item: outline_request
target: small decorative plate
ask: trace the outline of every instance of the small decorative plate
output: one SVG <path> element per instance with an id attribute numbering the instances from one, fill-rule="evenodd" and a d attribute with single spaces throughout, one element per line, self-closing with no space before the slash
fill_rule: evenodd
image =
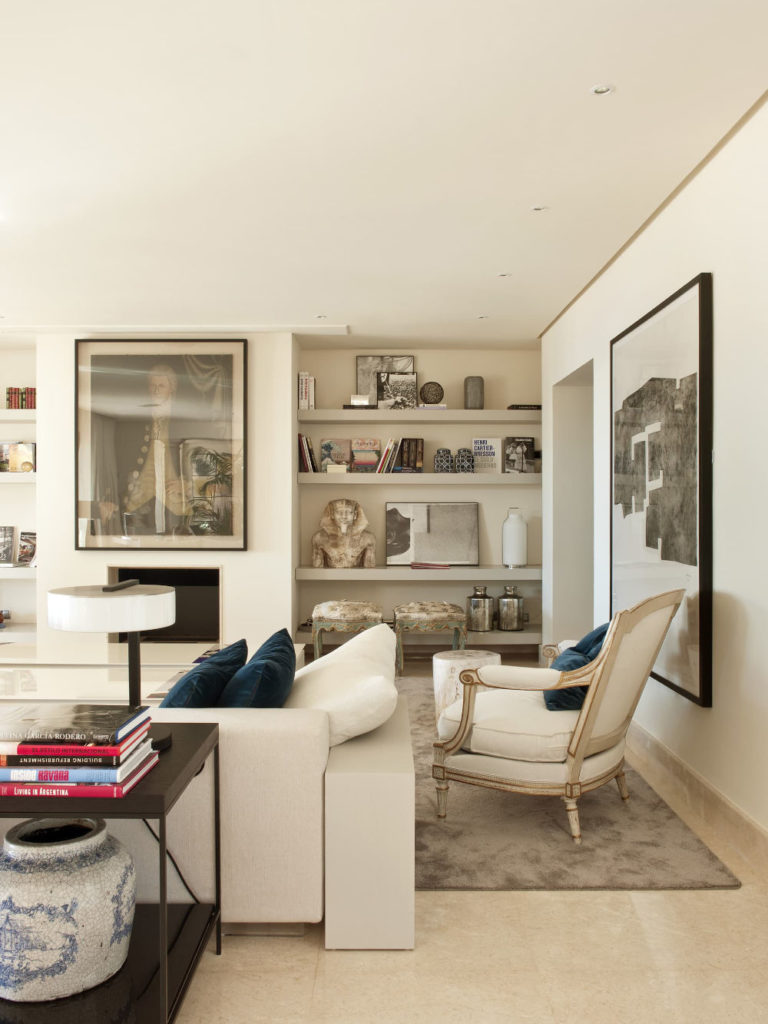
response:
<path id="1" fill-rule="evenodd" d="M 423 384 L 419 392 L 422 403 L 427 404 L 437 404 L 441 402 L 444 395 L 444 390 L 440 384 L 434 381 L 430 381 Z"/>

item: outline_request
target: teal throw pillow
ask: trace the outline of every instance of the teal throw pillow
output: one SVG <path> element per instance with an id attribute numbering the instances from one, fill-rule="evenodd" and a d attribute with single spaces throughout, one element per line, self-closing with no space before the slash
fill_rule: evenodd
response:
<path id="1" fill-rule="evenodd" d="M 177 681 L 161 702 L 160 707 L 195 708 L 203 708 L 216 706 L 222 692 L 232 677 L 245 663 L 247 655 L 247 645 L 245 639 L 241 639 L 206 658 L 196 665 Z"/>
<path id="2" fill-rule="evenodd" d="M 610 623 L 605 623 L 584 636 L 575 646 L 567 649 L 555 658 L 550 667 L 559 671 L 569 671 L 580 668 L 594 660 L 599 653 Z M 546 706 L 549 710 L 578 710 L 582 707 L 588 688 L 587 686 L 575 686 L 564 689 L 544 690 L 544 698 Z"/>
<path id="3" fill-rule="evenodd" d="M 286 629 L 282 629 L 265 641 L 246 664 L 231 677 L 219 699 L 219 706 L 232 707 L 277 708 L 283 707 L 293 685 L 296 663 L 295 650 L 291 636 Z"/>

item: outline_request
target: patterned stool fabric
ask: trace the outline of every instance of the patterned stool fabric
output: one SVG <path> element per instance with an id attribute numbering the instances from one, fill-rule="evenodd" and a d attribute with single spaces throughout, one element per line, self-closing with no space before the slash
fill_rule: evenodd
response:
<path id="1" fill-rule="evenodd" d="M 322 656 L 323 632 L 339 632 L 356 633 L 382 622 L 382 608 L 370 602 L 356 602 L 343 600 L 325 602 L 315 606 L 312 615 L 312 630 L 314 658 Z"/>
<path id="2" fill-rule="evenodd" d="M 433 680 L 435 704 L 435 715 L 437 721 L 443 710 L 462 696 L 463 685 L 459 678 L 461 672 L 466 669 L 475 669 L 494 664 L 501 664 L 501 655 L 497 652 L 471 648 L 473 649 L 444 651 L 436 653 L 433 657 Z"/>
<path id="3" fill-rule="evenodd" d="M 466 613 L 460 606 L 446 602 L 410 602 L 394 607 L 394 625 L 396 636 L 396 659 L 398 672 L 402 672 L 404 659 L 403 650 L 403 633 L 407 631 L 415 631 L 423 633 L 453 631 L 452 649 L 464 649 L 466 642 Z"/>

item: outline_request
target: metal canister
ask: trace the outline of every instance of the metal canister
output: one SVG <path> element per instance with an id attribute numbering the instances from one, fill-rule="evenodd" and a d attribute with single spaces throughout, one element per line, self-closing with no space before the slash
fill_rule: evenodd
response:
<path id="1" fill-rule="evenodd" d="M 524 629 L 524 613 L 523 609 L 524 599 L 517 594 L 517 588 L 513 585 L 505 585 L 503 594 L 498 599 L 498 629 L 505 631 L 518 631 Z"/>
<path id="2" fill-rule="evenodd" d="M 494 607 L 494 598 L 486 593 L 486 586 L 473 586 L 473 594 L 468 596 L 466 604 L 467 610 L 467 628 L 471 631 L 489 631 L 493 629 Z"/>

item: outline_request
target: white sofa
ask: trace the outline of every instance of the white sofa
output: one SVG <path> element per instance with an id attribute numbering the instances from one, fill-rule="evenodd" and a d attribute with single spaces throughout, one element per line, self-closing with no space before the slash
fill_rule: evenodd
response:
<path id="1" fill-rule="evenodd" d="M 222 894 L 222 917 L 226 931 L 273 930 L 297 924 L 326 920 L 326 945 L 330 948 L 412 948 L 413 940 L 414 840 L 414 778 L 407 707 L 394 688 L 394 633 L 384 624 L 367 631 L 298 671 L 287 706 L 277 709 L 208 708 L 196 709 L 154 708 L 155 722 L 218 722 L 220 731 Z M 168 846 L 190 887 L 200 899 L 213 895 L 212 766 L 211 758 L 190 785 L 168 817 Z M 148 897 L 156 874 L 156 850 L 147 832 L 139 836 L 135 824 L 112 821 L 109 828 L 128 843 L 145 868 L 138 876 L 149 880 Z M 182 893 L 169 872 L 170 898 Z"/>

